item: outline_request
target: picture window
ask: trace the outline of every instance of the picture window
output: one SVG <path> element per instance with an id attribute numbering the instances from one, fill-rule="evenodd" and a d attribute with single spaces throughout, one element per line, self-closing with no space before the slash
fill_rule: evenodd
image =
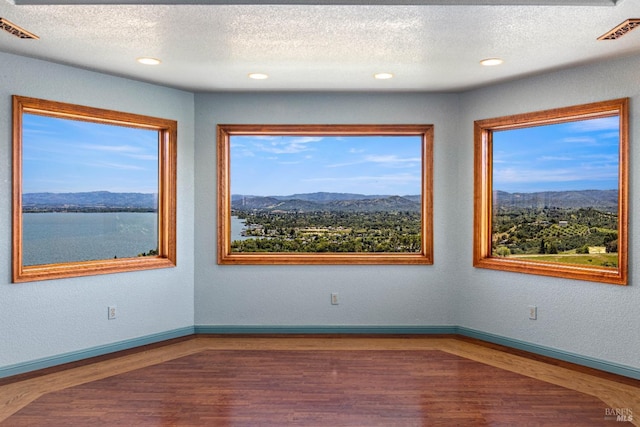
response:
<path id="1" fill-rule="evenodd" d="M 177 126 L 175 121 L 24 97 L 13 96 L 14 127 L 13 216 L 13 281 L 20 282 L 175 266 L 176 135 Z"/>
<path id="2" fill-rule="evenodd" d="M 432 264 L 432 163 L 433 127 L 429 125 L 219 125 L 218 133 L 218 263 L 227 264 Z"/>
<path id="3" fill-rule="evenodd" d="M 484 268 L 617 284 L 627 284 L 627 252 L 628 98 L 546 111 L 475 121 L 475 167 L 474 266 Z"/>

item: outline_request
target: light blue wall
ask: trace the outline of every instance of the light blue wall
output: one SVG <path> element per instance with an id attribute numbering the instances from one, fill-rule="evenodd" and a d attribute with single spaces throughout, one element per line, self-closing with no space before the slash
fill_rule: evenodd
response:
<path id="1" fill-rule="evenodd" d="M 636 149 L 640 81 L 636 72 L 640 67 L 640 56 L 556 72 L 459 94 L 269 93 L 210 93 L 194 94 L 2 53 L 0 56 L 0 205 L 0 368 L 126 341 L 201 326 L 214 328 L 255 326 L 300 327 L 369 326 L 456 327 L 604 361 L 640 369 L 640 293 L 634 260 L 638 251 L 639 177 L 632 166 L 640 163 L 640 150 Z M 217 266 L 216 261 L 216 125 L 220 123 L 426 123 L 435 125 L 434 170 L 434 235 L 435 263 L 431 266 Z M 11 124 L 10 95 L 14 94 L 175 119 L 179 121 L 178 190 L 178 268 L 11 285 Z M 471 267 L 473 204 L 473 120 L 628 96 L 631 97 L 630 238 L 630 286 L 625 287 L 479 269 Z M 117 304 L 120 317 L 115 321 L 106 321 L 106 305 Z M 529 321 L 527 305 L 538 305 L 539 320 Z M 332 306 L 329 300 L 330 292 L 340 293 L 340 305 Z"/>
<path id="2" fill-rule="evenodd" d="M 8 54 L 0 54 L 0 190 L 0 367 L 81 351 L 95 347 L 193 326 L 194 307 L 193 286 L 193 216 L 194 194 L 193 169 L 193 94 Z M 177 268 L 17 284 L 11 284 L 11 116 L 11 98 L 14 94 L 178 120 L 178 264 Z M 107 321 L 107 306 L 116 304 L 119 318 Z"/>
<path id="3" fill-rule="evenodd" d="M 369 325 L 457 325 L 464 334 L 475 332 L 538 348 L 640 369 L 640 297 L 634 260 L 638 245 L 635 238 L 639 227 L 634 219 L 640 212 L 635 202 L 640 194 L 632 165 L 640 163 L 640 153 L 633 147 L 638 135 L 634 125 L 640 117 L 633 105 L 639 100 L 637 71 L 640 59 L 636 57 L 598 65 L 585 66 L 528 78 L 460 94 L 343 94 L 295 93 L 251 94 L 237 93 L 196 94 L 196 282 L 196 326 L 262 325 L 273 326 L 346 326 Z M 434 212 L 435 242 L 435 265 L 427 267 L 377 266 L 216 266 L 215 261 L 215 126 L 219 123 L 429 123 L 435 125 Z M 473 120 L 623 97 L 632 97 L 630 203 L 630 286 L 618 286 L 472 268 L 473 210 Z M 340 292 L 342 302 L 338 307 L 329 304 L 329 292 Z M 528 305 L 538 305 L 539 320 L 528 319 Z"/>
<path id="4" fill-rule="evenodd" d="M 451 211 L 456 209 L 455 182 L 448 179 L 436 179 L 434 185 L 435 265 L 429 266 L 216 266 L 216 125 L 238 123 L 340 124 L 393 123 L 435 124 L 435 177 L 455 176 L 457 167 L 456 153 L 447 148 L 456 144 L 458 96 L 443 94 L 392 94 L 280 93 L 255 94 L 239 93 L 219 93 L 214 94 L 196 94 L 196 221 L 197 231 L 195 240 L 196 288 L 196 325 L 455 325 L 452 307 L 456 290 L 455 272 L 459 261 L 449 236 L 456 225 L 452 220 Z M 330 304 L 330 292 L 339 292 L 340 304 L 334 307 Z"/>
<path id="5" fill-rule="evenodd" d="M 461 95 L 460 135 L 452 149 L 460 163 L 459 176 L 449 178 L 457 181 L 456 193 L 462 202 L 454 220 L 458 226 L 454 245 L 466 262 L 461 262 L 457 272 L 459 283 L 456 289 L 456 321 L 460 326 L 612 362 L 640 368 L 640 273 L 637 267 L 640 242 L 637 238 L 640 234 L 640 175 L 634 166 L 640 165 L 640 151 L 638 147 L 640 136 L 640 75 L 640 56 L 551 73 L 469 92 Z M 471 267 L 472 250 L 473 196 L 473 120 L 488 118 L 618 98 L 630 97 L 630 177 L 629 184 L 630 218 L 629 287 L 478 269 Z M 538 320 L 528 320 L 528 305 L 536 305 L 538 309 Z"/>

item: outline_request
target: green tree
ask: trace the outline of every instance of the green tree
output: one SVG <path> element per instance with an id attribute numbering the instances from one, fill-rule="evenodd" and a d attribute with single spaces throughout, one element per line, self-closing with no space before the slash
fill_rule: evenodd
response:
<path id="1" fill-rule="evenodd" d="M 545 254 L 547 249 L 544 239 L 541 239 L 538 253 L 541 254 Z"/>
<path id="2" fill-rule="evenodd" d="M 589 246 L 585 244 L 581 247 L 576 249 L 576 254 L 589 254 Z"/>
<path id="3" fill-rule="evenodd" d="M 501 257 L 507 257 L 511 255 L 511 252 L 509 248 L 505 246 L 499 246 L 496 251 L 496 255 L 497 255 Z"/>

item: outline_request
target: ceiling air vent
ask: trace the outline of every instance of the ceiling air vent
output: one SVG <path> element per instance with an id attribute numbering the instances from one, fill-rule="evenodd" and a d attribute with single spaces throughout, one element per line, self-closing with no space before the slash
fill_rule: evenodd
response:
<path id="1" fill-rule="evenodd" d="M 613 29 L 599 37 L 598 40 L 615 40 L 620 38 L 629 32 L 636 28 L 640 26 L 640 19 L 628 19 Z"/>
<path id="2" fill-rule="evenodd" d="M 12 23 L 4 18 L 0 18 L 0 28 L 5 31 L 19 38 L 24 39 L 39 39 L 39 37 L 27 31 Z"/>

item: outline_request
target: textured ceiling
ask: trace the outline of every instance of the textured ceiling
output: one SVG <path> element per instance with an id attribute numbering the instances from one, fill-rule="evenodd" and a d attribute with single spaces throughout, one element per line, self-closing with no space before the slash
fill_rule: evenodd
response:
<path id="1" fill-rule="evenodd" d="M 193 4 L 236 4 L 288 4 L 335 5 L 339 4 L 352 5 L 405 5 L 409 4 L 418 5 L 541 5 L 555 5 L 587 6 L 600 5 L 608 6 L 619 4 L 622 0 L 18 0 L 8 1 L 13 4 L 23 5 L 82 4 L 170 4 L 178 5 Z"/>
<path id="2" fill-rule="evenodd" d="M 616 41 L 597 41 L 599 37 L 628 18 L 640 18 L 640 1 L 583 0 L 565 1 L 570 6 L 526 5 L 300 5 L 292 4 L 266 5 L 154 4 L 108 5 L 16 5 L 0 0 L 0 16 L 39 36 L 40 40 L 22 40 L 0 31 L 0 51 L 52 61 L 189 90 L 266 90 L 457 91 L 553 69 L 640 53 L 640 30 L 633 31 Z M 134 61 L 143 55 L 162 59 L 159 66 L 143 66 Z M 482 67 L 478 61 L 488 57 L 501 57 L 505 64 L 495 67 Z M 389 72 L 395 75 L 392 80 L 377 80 L 372 77 L 375 72 Z M 268 73 L 269 79 L 257 81 L 247 78 L 250 72 Z"/>

